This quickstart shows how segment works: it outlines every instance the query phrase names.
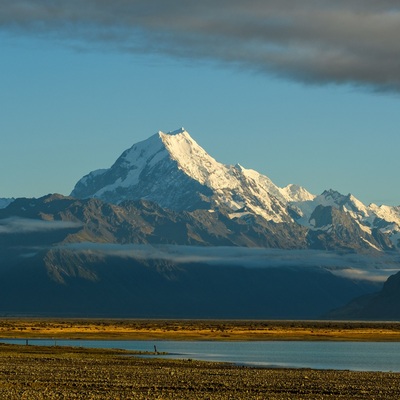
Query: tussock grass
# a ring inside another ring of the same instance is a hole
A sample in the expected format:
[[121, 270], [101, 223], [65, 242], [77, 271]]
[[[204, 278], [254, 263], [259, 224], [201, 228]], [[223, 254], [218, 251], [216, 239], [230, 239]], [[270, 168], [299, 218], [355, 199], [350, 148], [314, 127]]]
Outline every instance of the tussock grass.
[[400, 341], [400, 323], [394, 322], [347, 322], [325, 321], [239, 321], [217, 320], [133, 320], [123, 319], [119, 320], [107, 319], [10, 319], [2, 318], [0, 322], [0, 338], [22, 338], [82, 339], [157, 340], [299, 340], [337, 340], [360, 341]]

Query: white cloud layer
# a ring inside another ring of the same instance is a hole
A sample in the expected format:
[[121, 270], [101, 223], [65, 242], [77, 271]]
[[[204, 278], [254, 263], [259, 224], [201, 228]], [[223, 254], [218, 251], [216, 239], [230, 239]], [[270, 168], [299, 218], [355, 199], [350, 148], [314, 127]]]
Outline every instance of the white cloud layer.
[[398, 1], [346, 0], [329, 1], [325, 0], [249, 0], [245, 1], [231, 0], [169, 0], [63, 0], [59, 1], [49, 0], [0, 0], [0, 29], [15, 32], [67, 40], [88, 49], [94, 46], [126, 52], [160, 54], [193, 60], [208, 60], [315, 84], [354, 84], [380, 90], [400, 91], [400, 6]]
[[26, 233], [45, 232], [63, 229], [67, 229], [78, 228], [82, 226], [82, 224], [69, 221], [51, 221], [13, 217], [9, 218], [3, 219], [0, 220], [0, 234], [17, 234]]
[[384, 282], [387, 278], [400, 270], [399, 254], [387, 255], [382, 255], [374, 257], [352, 253], [341, 254], [330, 251], [306, 250], [289, 250], [258, 248], [230, 247], [210, 247], [167, 245], [127, 245], [92, 243], [76, 243], [67, 245], [60, 248], [80, 252], [112, 256], [142, 260], [159, 260], [185, 264], [196, 263], [205, 263], [210, 265], [255, 268], [318, 268], [328, 270], [334, 274], [348, 279]]

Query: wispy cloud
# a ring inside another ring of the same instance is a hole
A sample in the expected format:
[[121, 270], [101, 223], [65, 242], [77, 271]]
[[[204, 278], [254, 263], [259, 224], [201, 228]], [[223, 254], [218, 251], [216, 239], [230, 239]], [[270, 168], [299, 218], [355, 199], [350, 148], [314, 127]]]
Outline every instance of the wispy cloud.
[[45, 36], [52, 35], [68, 40], [78, 40], [84, 47], [103, 46], [125, 52], [161, 54], [193, 60], [210, 60], [246, 68], [309, 83], [323, 84], [330, 83], [338, 84], [349, 83], [381, 90], [400, 91], [400, 7], [398, 1], [346, 0], [329, 1], [325, 0], [249, 0], [245, 1], [231, 0], [196, 1], [192, 0], [69, 0], [61, 1], [39, 0], [0, 1], [0, 29], [17, 31]]
[[83, 224], [69, 221], [49, 221], [33, 219], [22, 218], [14, 217], [3, 219], [0, 220], [0, 234], [10, 234], [25, 233], [44, 232], [57, 230], [64, 229], [79, 228]]
[[255, 248], [231, 247], [205, 247], [170, 245], [126, 245], [91, 243], [67, 244], [61, 248], [81, 252], [144, 260], [161, 260], [180, 264], [201, 263], [217, 266], [237, 266], [249, 268], [318, 268], [328, 270], [335, 275], [355, 280], [366, 280], [383, 282], [391, 275], [400, 270], [400, 261], [398, 255], [384, 255], [373, 257], [351, 253], [347, 254], [341, 254], [330, 251], [304, 250], [290, 250]]
[[389, 276], [398, 273], [400, 268], [395, 269], [393, 268], [386, 268], [382, 265], [382, 269], [376, 268], [372, 268], [368, 266], [365, 269], [353, 267], [351, 268], [341, 268], [333, 270], [332, 272], [334, 275], [353, 280], [366, 280], [376, 282], [385, 282]]

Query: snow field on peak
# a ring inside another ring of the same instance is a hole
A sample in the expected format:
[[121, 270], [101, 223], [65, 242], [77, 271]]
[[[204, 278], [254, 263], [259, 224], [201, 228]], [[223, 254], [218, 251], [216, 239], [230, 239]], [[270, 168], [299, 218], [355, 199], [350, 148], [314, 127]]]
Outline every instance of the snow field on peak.
[[[166, 134], [171, 135], [175, 135], [183, 133], [187, 132], [185, 133], [189, 134], [188, 133], [185, 129], [186, 128], [182, 127], [178, 129], [173, 131], [170, 131]], [[159, 133], [164, 133], [161, 131], [159, 131]]]
[[[268, 178], [253, 170], [248, 170], [239, 165], [233, 166], [228, 166], [218, 162], [193, 140], [187, 132], [183, 132], [172, 135], [160, 133], [161, 138], [173, 159], [177, 162], [179, 168], [193, 179], [215, 191], [217, 204], [224, 205], [228, 207], [234, 211], [246, 207], [254, 213], [262, 216], [268, 220], [272, 220], [276, 222], [281, 222], [285, 219], [289, 218], [286, 209], [275, 199], [270, 196], [276, 197], [280, 201], [286, 201], [281, 194], [279, 188]], [[273, 208], [273, 205], [280, 209], [278, 214]], [[243, 214], [239, 212], [238, 216]]]
[[254, 170], [245, 168], [239, 164], [228, 166], [218, 162], [191, 138], [187, 131], [182, 128], [181, 130], [173, 131], [172, 135], [159, 132], [163, 142], [170, 153], [172, 158], [176, 160], [180, 168], [190, 176], [205, 185], [215, 190], [222, 189], [233, 189], [237, 187], [240, 176], [241, 174], [249, 180], [253, 180], [257, 186], [261, 186], [266, 193], [274, 196], [279, 200], [285, 203], [293, 200], [297, 198], [306, 199], [313, 199], [315, 196], [311, 194], [301, 187], [296, 185], [291, 185], [282, 189], [277, 186], [266, 176]]
[[129, 171], [128, 172], [125, 179], [119, 178], [112, 184], [104, 187], [97, 192], [94, 197], [101, 197], [106, 192], [113, 191], [120, 187], [128, 188], [127, 187], [138, 185], [140, 178], [140, 174], [146, 166], [153, 166], [163, 159], [169, 156], [164, 147], [159, 134], [155, 134], [148, 139], [134, 145], [123, 153], [113, 166], [118, 165]]
[[[190, 186], [193, 181], [208, 189], [200, 194], [212, 208], [226, 207], [231, 218], [245, 218], [250, 214], [258, 215], [275, 223], [293, 221], [291, 210], [296, 212], [301, 217], [294, 219], [297, 223], [313, 230], [322, 229], [330, 229], [330, 227], [316, 227], [316, 221], [311, 221], [311, 215], [318, 206], [337, 208], [349, 214], [365, 233], [372, 234], [373, 227], [378, 227], [383, 233], [387, 233], [393, 240], [397, 240], [397, 234], [400, 230], [400, 207], [378, 206], [373, 204], [366, 206], [351, 194], [343, 195], [333, 190], [328, 190], [317, 196], [310, 193], [303, 187], [291, 184], [281, 188], [276, 185], [266, 176], [254, 170], [245, 168], [239, 164], [233, 165], [225, 165], [217, 161], [195, 142], [184, 127], [167, 133], [160, 131], [147, 139], [135, 144], [120, 156], [111, 168], [92, 172], [81, 179], [80, 184], [97, 191], [90, 197], [106, 198], [116, 202], [129, 199], [130, 194], [137, 189], [134, 196], [140, 196], [144, 187], [143, 197], [174, 209], [187, 209], [189, 203], [184, 203], [188, 195], [196, 199], [196, 186]], [[187, 192], [179, 192], [184, 186]], [[165, 198], [167, 192], [171, 197]]]
[[272, 182], [270, 178], [254, 170], [245, 168], [238, 163], [235, 167], [241, 171], [247, 178], [253, 180], [268, 193], [271, 194], [279, 200], [284, 204], [292, 202], [299, 201], [313, 200], [316, 196], [310, 193], [304, 188], [298, 185], [290, 184], [284, 188], [280, 188]]
[[[160, 132], [153, 135], [149, 138], [134, 145], [129, 149], [123, 153], [116, 163], [125, 163], [124, 165], [129, 167], [133, 166], [137, 169], [141, 169], [146, 165], [154, 165], [158, 161], [160, 157], [159, 153], [163, 153], [160, 158], [167, 155], [164, 148], [163, 143], [160, 139], [164, 134]], [[159, 155], [158, 159], [155, 157]]]
[[378, 217], [386, 221], [394, 223], [400, 226], [400, 206], [394, 207], [384, 205], [378, 206], [377, 205], [373, 203], [369, 205], [369, 209]]
[[303, 200], [291, 202], [290, 205], [293, 209], [297, 211], [301, 217], [297, 222], [302, 225], [311, 228], [315, 227], [310, 222], [311, 215], [318, 206], [329, 207], [329, 206], [338, 209], [342, 209], [350, 214], [355, 220], [360, 220], [364, 217], [368, 217], [369, 215], [367, 207], [353, 196], [352, 195], [346, 196], [339, 194], [341, 193], [330, 191], [325, 191], [324, 193], [308, 200]]
[[[234, 211], [247, 207], [249, 211], [276, 222], [290, 219], [286, 209], [287, 202], [295, 199], [312, 197], [305, 189], [295, 186], [282, 189], [278, 187], [267, 177], [251, 169], [246, 169], [239, 165], [225, 165], [217, 161], [195, 142], [184, 128], [166, 133], [160, 131], [149, 138], [134, 145], [120, 156], [110, 169], [94, 171], [82, 178], [79, 183], [86, 187], [91, 183], [97, 185], [97, 191], [91, 196], [101, 198], [109, 193], [117, 192], [119, 188], [127, 188], [137, 186], [145, 176], [141, 174], [144, 170], [148, 171], [154, 167], [164, 168], [163, 164], [159, 164], [162, 161], [169, 162], [174, 161], [179, 169], [190, 178], [211, 189], [214, 193], [214, 204], [227, 206]], [[96, 183], [96, 179], [102, 175], [107, 182], [102, 188]], [[169, 178], [165, 177], [164, 184]]]
[[283, 188], [279, 188], [280, 192], [287, 202], [307, 201], [311, 201], [315, 199], [317, 195], [314, 195], [309, 192], [304, 188], [298, 185], [292, 184], [290, 184]]
[[369, 210], [367, 206], [366, 206], [360, 201], [357, 198], [350, 194], [349, 198], [351, 202], [356, 208], [359, 212], [365, 216], [368, 216], [369, 212]]
[[97, 176], [101, 175], [107, 171], [107, 169], [99, 169], [91, 172], [87, 175], [82, 178], [81, 179], [79, 182], [84, 185], [87, 185], [89, 180], [96, 177]]
[[161, 138], [172, 159], [176, 161], [180, 169], [184, 171], [188, 175], [203, 185], [216, 189], [231, 187], [233, 182], [229, 178], [229, 174], [226, 167], [222, 164], [218, 162], [213, 158], [191, 138], [188, 132], [184, 131], [173, 135], [160, 133]]
[[[311, 200], [290, 203], [291, 207], [298, 212], [301, 218], [297, 219], [298, 223], [310, 229], [316, 230], [315, 225], [315, 220], [311, 219], [311, 215], [318, 205], [325, 206], [330, 206], [344, 211], [350, 215], [357, 223], [361, 230], [371, 235], [372, 229], [378, 227], [382, 233], [389, 235], [392, 242], [396, 247], [399, 246], [398, 238], [400, 237], [400, 207], [392, 207], [384, 205], [380, 206], [373, 204], [366, 206], [353, 195], [344, 196], [337, 192], [327, 191]], [[385, 221], [387, 224], [382, 227], [382, 222], [378, 225], [381, 220]], [[368, 242], [371, 247], [377, 247]]]

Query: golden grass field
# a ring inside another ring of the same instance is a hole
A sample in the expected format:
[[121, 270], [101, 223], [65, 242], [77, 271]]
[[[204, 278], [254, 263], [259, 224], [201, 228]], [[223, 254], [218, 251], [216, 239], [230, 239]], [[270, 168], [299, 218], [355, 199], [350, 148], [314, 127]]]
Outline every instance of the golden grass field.
[[217, 320], [133, 320], [123, 319], [119, 320], [107, 319], [55, 319], [1, 318], [0, 323], [0, 338], [42, 338], [128, 340], [291, 340], [335, 340], [358, 341], [400, 341], [400, 322], [343, 322], [321, 321], [239, 321]]
[[[189, 359], [181, 360], [168, 360], [161, 357], [145, 358], [134, 356], [137, 352], [112, 349], [87, 349], [78, 347], [50, 346], [35, 346], [0, 344], [0, 399], [94, 399], [98, 400], [119, 399], [188, 399], [192, 400], [211, 399], [219, 400], [238, 399], [310, 400], [323, 399], [370, 399], [383, 400], [400, 398], [399, 373], [273, 368], [253, 368], [220, 363], [203, 362]], [[400, 341], [400, 323], [335, 322], [313, 321], [254, 321], [154, 320], [56, 319], [28, 319], [4, 318], [0, 321], [0, 338], [104, 339], [169, 340], [317, 340]]]

